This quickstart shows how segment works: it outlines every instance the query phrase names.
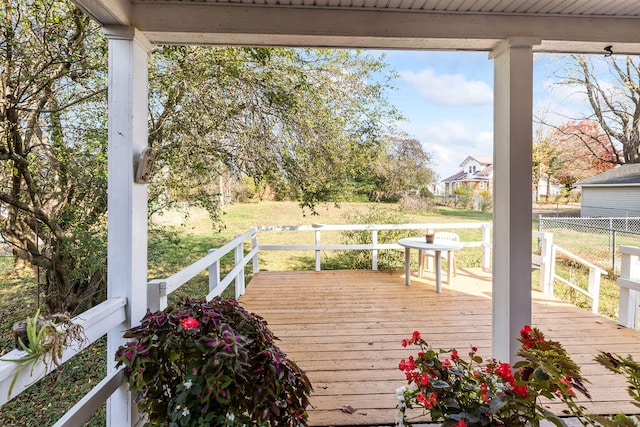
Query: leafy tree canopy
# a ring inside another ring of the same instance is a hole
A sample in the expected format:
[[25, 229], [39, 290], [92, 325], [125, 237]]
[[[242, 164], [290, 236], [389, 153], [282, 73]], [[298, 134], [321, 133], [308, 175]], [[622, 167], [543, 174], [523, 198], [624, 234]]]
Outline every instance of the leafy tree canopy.
[[152, 187], [152, 196], [160, 207], [175, 199], [201, 203], [215, 216], [218, 196], [215, 184], [220, 173], [229, 172], [240, 178], [245, 176], [274, 188], [280, 197], [299, 201], [302, 206], [313, 208], [316, 203], [342, 200], [352, 177], [359, 174], [383, 149], [381, 135], [391, 130], [385, 123], [394, 123], [399, 114], [386, 103], [387, 80], [378, 78], [386, 64], [361, 52], [319, 49], [292, 49], [189, 47], [164, 46], [154, 55], [151, 65], [151, 127], [149, 144], [160, 153], [160, 170]]

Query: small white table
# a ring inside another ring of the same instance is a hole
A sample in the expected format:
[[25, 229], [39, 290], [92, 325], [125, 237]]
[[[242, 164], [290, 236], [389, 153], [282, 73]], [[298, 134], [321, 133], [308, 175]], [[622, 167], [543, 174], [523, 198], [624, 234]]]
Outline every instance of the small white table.
[[[405, 266], [406, 286], [410, 285], [410, 249], [418, 249], [420, 262], [423, 262], [423, 255], [425, 250], [432, 250], [435, 254], [436, 293], [441, 293], [442, 284], [441, 279], [441, 251], [453, 251], [463, 248], [462, 244], [456, 242], [442, 241], [437, 241], [433, 243], [426, 243], [425, 237], [414, 237], [410, 238], [404, 238], [399, 240], [398, 243], [405, 248]], [[449, 269], [451, 269], [452, 265], [449, 265]]]

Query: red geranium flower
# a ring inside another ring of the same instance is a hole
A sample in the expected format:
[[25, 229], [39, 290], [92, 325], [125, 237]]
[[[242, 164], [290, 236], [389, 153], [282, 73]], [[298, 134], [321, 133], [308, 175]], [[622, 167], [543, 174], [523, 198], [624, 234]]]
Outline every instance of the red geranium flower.
[[180, 321], [180, 325], [186, 330], [190, 329], [194, 329], [198, 327], [199, 325], [199, 321], [192, 317], [188, 317]]

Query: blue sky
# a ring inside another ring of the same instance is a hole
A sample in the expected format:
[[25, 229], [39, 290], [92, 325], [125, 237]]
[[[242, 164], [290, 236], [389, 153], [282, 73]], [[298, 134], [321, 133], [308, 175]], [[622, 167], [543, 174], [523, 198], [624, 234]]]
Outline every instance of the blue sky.
[[[400, 110], [407, 120], [399, 126], [409, 134], [422, 142], [427, 152], [432, 153], [434, 168], [441, 180], [457, 171], [460, 163], [469, 155], [491, 155], [493, 134], [493, 63], [484, 52], [386, 51], [385, 60], [400, 76], [395, 82], [396, 90], [389, 93], [389, 101]], [[581, 112], [587, 112], [585, 96], [577, 93], [577, 89], [557, 84], [560, 79], [553, 74], [562, 74], [567, 66], [567, 56], [537, 53], [534, 57], [534, 115], [546, 114], [549, 120], [556, 122], [568, 121], [565, 117], [576, 117]]]

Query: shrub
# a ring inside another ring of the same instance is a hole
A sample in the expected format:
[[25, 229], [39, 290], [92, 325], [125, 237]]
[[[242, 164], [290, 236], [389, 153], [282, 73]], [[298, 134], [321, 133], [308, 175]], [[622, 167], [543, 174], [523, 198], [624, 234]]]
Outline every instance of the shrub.
[[125, 337], [133, 340], [116, 351], [117, 366], [125, 366], [124, 372], [131, 391], [135, 393], [141, 410], [148, 414], [150, 426], [233, 426], [237, 425], [306, 426], [308, 400], [311, 388], [308, 378], [274, 343], [275, 338], [262, 318], [245, 310], [234, 300], [216, 298], [210, 302], [184, 301], [154, 313], [148, 312], [139, 326], [126, 331]]

